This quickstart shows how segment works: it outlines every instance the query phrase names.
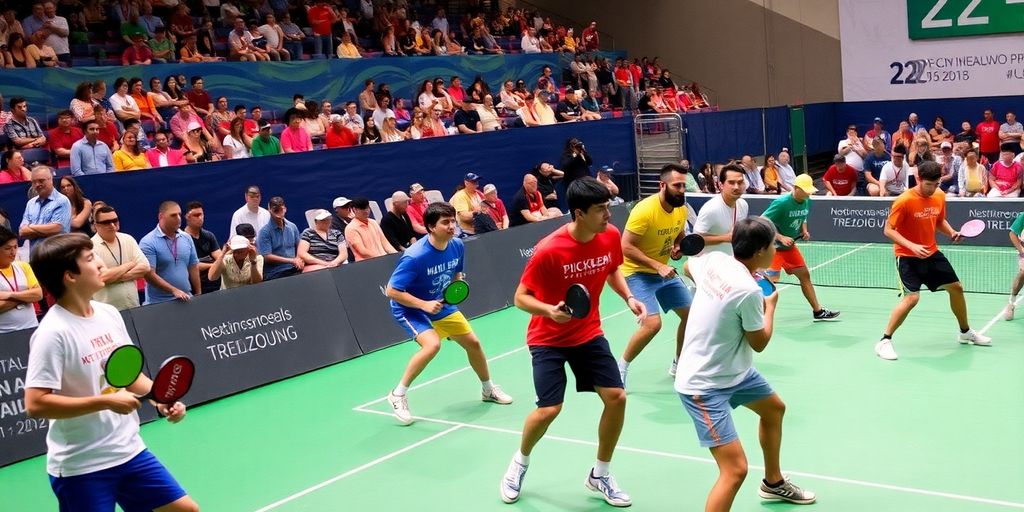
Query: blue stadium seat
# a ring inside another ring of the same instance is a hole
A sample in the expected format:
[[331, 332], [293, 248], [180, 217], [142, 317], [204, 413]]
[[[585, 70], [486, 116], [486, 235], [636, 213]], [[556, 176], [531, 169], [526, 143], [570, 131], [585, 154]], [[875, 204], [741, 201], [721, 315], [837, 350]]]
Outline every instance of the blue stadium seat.
[[91, 56], [84, 56], [80, 57], [72, 57], [72, 67], [80, 67], [95, 66], [97, 62], [96, 58]]
[[33, 148], [31, 149], [26, 149], [22, 151], [22, 155], [28, 167], [32, 167], [33, 164], [37, 163], [49, 165], [51, 161], [51, 156], [49, 150], [42, 148]]
[[271, 134], [279, 137], [284, 130], [286, 126], [285, 124], [272, 124], [271, 127]]
[[71, 44], [70, 49], [73, 56], [86, 56], [90, 55], [89, 46], [91, 45], [85, 44]]

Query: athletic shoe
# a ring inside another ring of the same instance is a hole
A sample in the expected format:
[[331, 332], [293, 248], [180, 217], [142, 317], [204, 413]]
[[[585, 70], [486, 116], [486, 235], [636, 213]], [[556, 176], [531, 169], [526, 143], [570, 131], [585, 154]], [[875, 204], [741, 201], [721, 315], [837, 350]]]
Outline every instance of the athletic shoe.
[[500, 491], [502, 500], [506, 503], [515, 503], [519, 499], [521, 488], [528, 466], [520, 464], [513, 458], [509, 465], [500, 485]]
[[388, 394], [387, 399], [390, 403], [393, 409], [393, 416], [403, 425], [409, 425], [413, 423], [413, 418], [408, 406], [407, 397], [404, 395], [401, 396], [395, 395], [394, 395], [393, 391]]
[[675, 377], [677, 372], [678, 361], [677, 359], [673, 359], [672, 361], [668, 372], [671, 377]]
[[758, 492], [759, 496], [763, 499], [785, 501], [796, 504], [811, 504], [815, 502], [816, 498], [815, 493], [805, 490], [794, 484], [787, 478], [782, 485], [776, 488], [770, 487], [762, 480]]
[[1015, 306], [1013, 303], [1009, 303], [1004, 310], [1004, 320], [1008, 321], [1012, 321], [1014, 318]]
[[489, 392], [484, 390], [482, 393], [482, 401], [491, 402], [504, 405], [511, 404], [513, 401], [512, 397], [505, 393], [500, 387], [501, 386], [494, 385]]
[[625, 390], [626, 379], [628, 371], [628, 368], [623, 367], [619, 366], [620, 379], [623, 387]]
[[585, 482], [586, 488], [597, 493], [601, 493], [605, 501], [610, 505], [617, 507], [627, 507], [632, 504], [630, 496], [624, 492], [618, 487], [614, 477], [608, 475], [601, 477], [595, 477], [592, 469]]
[[875, 352], [880, 358], [888, 360], [895, 360], [898, 358], [893, 346], [891, 339], [881, 339], [875, 346]]
[[981, 334], [970, 328], [966, 333], [960, 333], [958, 337], [959, 344], [972, 344], [980, 346], [991, 346], [991, 338]]
[[818, 311], [813, 313], [813, 321], [828, 321], [836, 319], [840, 315], [840, 311], [832, 311], [824, 307], [823, 307]]

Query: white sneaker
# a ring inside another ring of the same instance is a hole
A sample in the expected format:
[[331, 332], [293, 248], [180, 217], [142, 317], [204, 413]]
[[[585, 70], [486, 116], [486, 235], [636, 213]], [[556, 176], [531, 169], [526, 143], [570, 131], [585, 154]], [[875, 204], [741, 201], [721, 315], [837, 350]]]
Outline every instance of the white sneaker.
[[1004, 320], [1008, 321], [1012, 321], [1014, 318], [1015, 306], [1013, 303], [1009, 303], [1004, 310]]
[[521, 488], [528, 466], [518, 463], [514, 456], [500, 484], [500, 491], [503, 502], [511, 504], [519, 500]]
[[624, 367], [620, 365], [619, 367], [620, 379], [621, 382], [624, 389], [625, 389], [626, 382], [626, 378], [628, 373], [628, 368]]
[[407, 397], [404, 395], [401, 396], [395, 395], [394, 395], [393, 391], [388, 394], [387, 398], [393, 409], [393, 414], [400, 424], [405, 425], [409, 425], [413, 423], [413, 418], [408, 406]]
[[803, 505], [815, 503], [816, 497], [815, 493], [804, 489], [792, 483], [787, 477], [782, 485], [777, 488], [770, 487], [762, 481], [759, 488], [758, 493], [761, 498], [766, 500], [783, 501]]
[[677, 359], [673, 359], [672, 361], [668, 372], [671, 377], [675, 377], [677, 372], [678, 361]]
[[897, 360], [898, 357], [893, 347], [891, 339], [881, 339], [875, 346], [875, 353], [881, 358], [887, 360]]
[[981, 334], [970, 328], [966, 333], [960, 333], [958, 336], [959, 343], [964, 344], [973, 344], [979, 346], [991, 346], [991, 338]]
[[614, 478], [610, 475], [602, 477], [595, 477], [591, 469], [585, 482], [585, 486], [590, 490], [601, 494], [606, 502], [610, 505], [617, 507], [628, 507], [632, 504], [630, 496], [619, 488]]
[[482, 400], [488, 402], [492, 402], [503, 405], [511, 404], [513, 401], [512, 397], [503, 391], [500, 386], [494, 385], [489, 392], [484, 390], [482, 393]]

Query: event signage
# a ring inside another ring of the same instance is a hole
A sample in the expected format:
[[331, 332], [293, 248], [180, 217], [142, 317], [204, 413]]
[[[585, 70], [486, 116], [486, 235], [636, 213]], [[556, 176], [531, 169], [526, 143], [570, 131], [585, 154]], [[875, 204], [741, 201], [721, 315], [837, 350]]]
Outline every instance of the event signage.
[[907, 18], [910, 38], [914, 40], [970, 36], [991, 34], [1024, 32], [1024, 1], [1018, 0], [907, 0]]

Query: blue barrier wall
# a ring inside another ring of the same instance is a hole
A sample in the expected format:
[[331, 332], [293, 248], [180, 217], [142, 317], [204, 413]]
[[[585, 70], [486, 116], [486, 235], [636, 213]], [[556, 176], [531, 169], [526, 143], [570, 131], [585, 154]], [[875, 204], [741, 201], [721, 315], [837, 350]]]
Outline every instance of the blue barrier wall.
[[748, 154], [753, 155], [763, 155], [766, 149], [772, 152], [790, 144], [789, 112], [787, 107], [775, 107], [766, 109], [745, 109], [741, 110], [687, 114], [682, 117], [686, 131], [686, 155], [694, 166], [699, 166], [706, 162], [722, 162]]
[[[233, 211], [244, 203], [244, 187], [255, 183], [262, 188], [264, 203], [277, 194], [284, 197], [289, 209], [288, 218], [301, 227], [305, 227], [304, 210], [314, 208], [329, 208], [334, 197], [364, 195], [383, 204], [383, 199], [415, 182], [420, 182], [428, 189], [440, 189], [448, 198], [467, 172], [472, 171], [482, 176], [482, 183], [494, 183], [507, 206], [522, 183], [522, 174], [543, 160], [557, 164], [567, 139], [575, 136], [586, 142], [596, 167], [614, 162], [632, 162], [635, 154], [631, 117], [593, 122], [567, 124], [337, 149], [250, 159], [221, 161], [180, 167], [82, 177], [79, 181], [89, 199], [108, 201], [121, 210], [121, 230], [139, 238], [155, 227], [157, 205], [168, 198], [182, 203], [197, 199], [205, 204], [206, 225], [223, 243]], [[28, 184], [13, 184], [0, 187], [0, 204], [10, 215], [14, 226], [21, 222], [26, 199]]]
[[557, 68], [560, 58], [557, 54], [437, 56], [408, 58], [339, 59], [285, 62], [247, 63], [231, 62], [191, 64], [158, 64], [146, 66], [114, 66], [82, 67], [61, 69], [39, 68], [0, 73], [0, 89], [7, 100], [18, 95], [27, 98], [30, 105], [30, 114], [40, 118], [68, 107], [75, 88], [80, 82], [103, 79], [107, 82], [109, 93], [113, 93], [113, 83], [117, 77], [141, 77], [148, 88], [149, 79], [154, 76], [163, 79], [168, 75], [203, 76], [205, 87], [213, 97], [228, 96], [231, 104], [260, 105], [265, 109], [284, 109], [290, 107], [293, 94], [300, 93], [313, 100], [330, 99], [336, 103], [342, 100], [355, 100], [368, 78], [373, 78], [378, 84], [387, 82], [394, 97], [413, 98], [422, 81], [440, 76], [448, 83], [451, 76], [460, 76], [466, 88], [479, 73], [494, 91], [504, 80], [521, 78], [534, 84], [545, 64]]

